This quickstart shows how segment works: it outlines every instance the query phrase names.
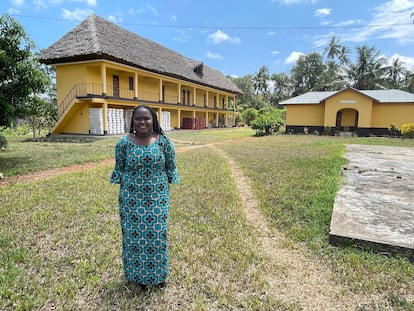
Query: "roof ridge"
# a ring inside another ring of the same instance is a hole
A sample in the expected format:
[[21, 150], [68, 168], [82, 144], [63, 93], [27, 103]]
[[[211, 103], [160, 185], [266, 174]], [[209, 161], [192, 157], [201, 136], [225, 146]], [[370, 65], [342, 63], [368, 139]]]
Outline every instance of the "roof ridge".
[[89, 28], [90, 33], [91, 31], [91, 37], [93, 49], [98, 53], [102, 52], [101, 48], [100, 50], [100, 45], [96, 35], [97, 34], [96, 23], [96, 19], [98, 16], [92, 13], [93, 14], [90, 14], [86, 20], [86, 23], [87, 21]]

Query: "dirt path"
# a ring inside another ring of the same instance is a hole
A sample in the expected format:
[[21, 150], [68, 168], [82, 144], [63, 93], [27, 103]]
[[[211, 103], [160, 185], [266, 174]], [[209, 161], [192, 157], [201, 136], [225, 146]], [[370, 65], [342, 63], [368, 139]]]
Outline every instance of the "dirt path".
[[56, 168], [45, 170], [35, 172], [27, 174], [9, 177], [0, 180], [0, 186], [3, 186], [9, 183], [14, 182], [33, 181], [40, 180], [48, 178], [52, 176], [66, 173], [77, 172], [85, 170], [94, 167], [105, 165], [109, 165], [114, 163], [114, 159], [106, 159], [99, 162], [90, 162], [82, 164], [63, 167]]
[[285, 303], [294, 304], [300, 310], [322, 310], [326, 311], [349, 310], [355, 310], [356, 306], [361, 305], [363, 298], [349, 293], [346, 289], [335, 283], [330, 268], [308, 255], [300, 249], [292, 249], [291, 246], [286, 247], [287, 244], [280, 233], [269, 229], [265, 218], [258, 209], [258, 205], [250, 186], [250, 181], [243, 173], [238, 165], [224, 152], [215, 146], [210, 147], [224, 158], [230, 167], [233, 177], [243, 202], [245, 214], [248, 221], [257, 231], [260, 243], [259, 248], [269, 259], [269, 264], [265, 273], [272, 295], [277, 299]]

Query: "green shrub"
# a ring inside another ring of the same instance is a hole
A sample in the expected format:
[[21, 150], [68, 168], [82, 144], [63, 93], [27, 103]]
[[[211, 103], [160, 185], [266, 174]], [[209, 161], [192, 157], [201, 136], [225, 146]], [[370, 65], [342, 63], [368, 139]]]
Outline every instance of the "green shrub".
[[405, 124], [401, 125], [401, 134], [404, 136], [402, 137], [410, 138], [414, 138], [414, 123], [409, 123], [411, 124]]
[[8, 144], [8, 143], [5, 137], [1, 134], [0, 135], [0, 150], [2, 150], [6, 148]]
[[391, 137], [392, 136], [400, 136], [401, 134], [401, 133], [400, 129], [397, 128], [395, 124], [391, 124], [389, 128], [388, 127], [388, 131]]

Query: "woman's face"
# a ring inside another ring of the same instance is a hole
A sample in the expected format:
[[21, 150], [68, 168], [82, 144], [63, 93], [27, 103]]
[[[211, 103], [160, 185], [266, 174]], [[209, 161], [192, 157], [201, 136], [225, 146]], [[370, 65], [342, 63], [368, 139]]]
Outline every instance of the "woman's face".
[[136, 110], [133, 116], [133, 128], [136, 132], [137, 137], [138, 136], [145, 137], [151, 135], [153, 128], [153, 120], [151, 112], [145, 108], [140, 108]]

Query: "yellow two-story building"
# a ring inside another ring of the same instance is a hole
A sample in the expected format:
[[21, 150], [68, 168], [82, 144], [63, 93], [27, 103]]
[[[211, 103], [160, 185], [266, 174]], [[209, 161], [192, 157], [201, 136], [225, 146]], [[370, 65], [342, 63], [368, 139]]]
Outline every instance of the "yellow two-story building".
[[400, 90], [359, 90], [352, 88], [346, 88], [339, 91], [309, 92], [281, 102], [280, 105], [286, 106], [286, 133], [309, 133], [318, 132], [343, 133], [354, 134], [359, 136], [380, 135], [384, 135], [389, 134], [389, 128], [393, 125], [398, 128], [403, 124], [414, 123], [414, 94]]
[[198, 61], [190, 59], [156, 43], [140, 36], [93, 14], [86, 19], [51, 46], [41, 52], [40, 59], [42, 63], [54, 66], [56, 70], [56, 85], [58, 109], [58, 120], [52, 131], [54, 133], [91, 134], [106, 135], [128, 132], [132, 108], [143, 103], [157, 110], [160, 123], [164, 130], [179, 129], [199, 129], [213, 127], [228, 127], [235, 126], [236, 113], [236, 96], [242, 94], [241, 90], [220, 72], [209, 67]]

